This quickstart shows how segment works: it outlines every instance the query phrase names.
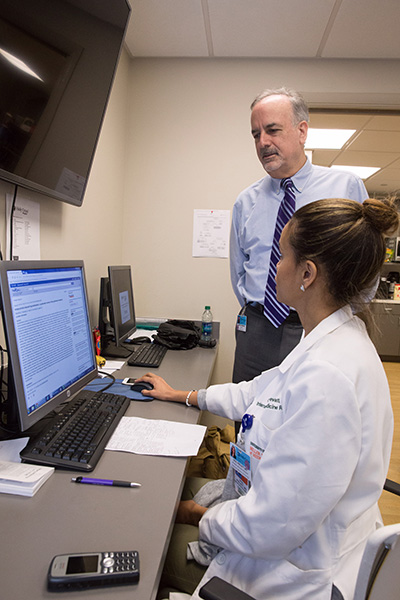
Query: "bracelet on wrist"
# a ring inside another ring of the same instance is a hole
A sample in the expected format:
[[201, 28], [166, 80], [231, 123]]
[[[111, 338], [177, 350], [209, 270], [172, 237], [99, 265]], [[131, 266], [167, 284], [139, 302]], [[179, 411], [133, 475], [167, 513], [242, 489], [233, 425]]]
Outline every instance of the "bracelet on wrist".
[[191, 395], [195, 390], [191, 390], [188, 394], [185, 401], [185, 404], [189, 407], [193, 406], [193, 405], [189, 403], [189, 399]]

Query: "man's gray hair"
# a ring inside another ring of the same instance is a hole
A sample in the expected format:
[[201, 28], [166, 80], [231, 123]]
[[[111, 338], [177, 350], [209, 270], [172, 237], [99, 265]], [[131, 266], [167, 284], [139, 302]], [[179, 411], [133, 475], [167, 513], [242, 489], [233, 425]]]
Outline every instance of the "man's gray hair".
[[297, 92], [287, 88], [283, 87], [276, 89], [267, 89], [260, 93], [254, 100], [251, 105], [251, 110], [261, 101], [267, 97], [280, 95], [288, 97], [292, 105], [294, 126], [303, 121], [309, 122], [309, 112], [307, 104], [301, 95]]

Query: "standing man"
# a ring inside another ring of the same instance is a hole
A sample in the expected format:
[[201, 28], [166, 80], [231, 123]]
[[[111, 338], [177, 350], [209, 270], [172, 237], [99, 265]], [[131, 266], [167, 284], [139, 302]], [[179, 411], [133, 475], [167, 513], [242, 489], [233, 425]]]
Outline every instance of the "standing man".
[[284, 225], [296, 209], [313, 201], [326, 198], [346, 198], [362, 202], [369, 196], [362, 181], [354, 175], [311, 164], [307, 159], [304, 150], [308, 130], [309, 112], [304, 99], [296, 92], [283, 88], [263, 91], [251, 105], [251, 127], [258, 157], [267, 175], [243, 191], [234, 204], [233, 211], [230, 248], [231, 283], [241, 306], [236, 327], [236, 348], [233, 375], [233, 383], [252, 379], [263, 371], [279, 364], [301, 339], [302, 327], [296, 312], [277, 302], [275, 292], [276, 263], [279, 259], [279, 237]]

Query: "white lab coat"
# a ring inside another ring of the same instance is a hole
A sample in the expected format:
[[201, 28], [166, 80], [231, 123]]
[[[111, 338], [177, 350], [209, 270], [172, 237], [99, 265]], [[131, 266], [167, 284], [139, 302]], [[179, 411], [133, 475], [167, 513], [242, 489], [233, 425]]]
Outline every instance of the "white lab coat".
[[[245, 451], [251, 455], [252, 487], [246, 495], [209, 509], [199, 524], [199, 538], [224, 549], [212, 561], [199, 587], [215, 574], [244, 590], [258, 600], [277, 598], [288, 600], [330, 600], [333, 582], [347, 600], [352, 598], [358, 568], [366, 538], [381, 523], [378, 502], [388, 469], [393, 431], [393, 419], [388, 384], [381, 362], [361, 320], [353, 316], [350, 307], [345, 307], [326, 318], [288, 355], [281, 365], [265, 372], [250, 382], [208, 387], [205, 403], [211, 412], [237, 420], [245, 413], [254, 415], [253, 427], [243, 435]], [[192, 598], [199, 598], [196, 590]]]

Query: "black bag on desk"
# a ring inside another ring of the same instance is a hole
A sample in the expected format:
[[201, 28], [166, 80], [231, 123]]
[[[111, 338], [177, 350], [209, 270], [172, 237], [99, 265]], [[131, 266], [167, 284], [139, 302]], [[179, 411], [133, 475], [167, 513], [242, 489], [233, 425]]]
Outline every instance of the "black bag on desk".
[[156, 335], [154, 338], [154, 342], [158, 344], [163, 345], [170, 349], [183, 350], [193, 348], [198, 345], [200, 338], [200, 328], [195, 325], [193, 321], [179, 320], [168, 320], [167, 322], [160, 324]]

